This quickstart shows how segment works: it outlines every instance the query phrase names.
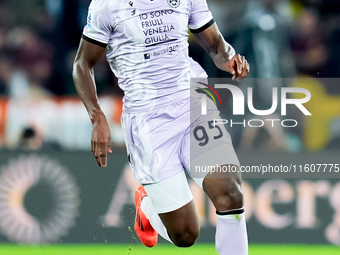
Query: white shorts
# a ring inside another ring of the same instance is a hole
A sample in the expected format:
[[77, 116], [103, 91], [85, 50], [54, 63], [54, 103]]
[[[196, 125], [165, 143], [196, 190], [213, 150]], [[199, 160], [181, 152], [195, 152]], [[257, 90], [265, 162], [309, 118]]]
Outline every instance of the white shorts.
[[[149, 197], [155, 209], [158, 214], [170, 212], [178, 209], [182, 207], [193, 200], [193, 196], [190, 190], [185, 172], [182, 171], [177, 174], [173, 176], [156, 183], [144, 185], [145, 190]], [[220, 154], [226, 150], [224, 149], [232, 149], [227, 146], [221, 145], [211, 150], [205, 155], [197, 158], [190, 164], [202, 166], [202, 164], [217, 164], [213, 160], [216, 154]], [[197, 183], [202, 187], [203, 185], [204, 176], [200, 177], [196, 177], [192, 176], [193, 180]], [[235, 161], [228, 163], [234, 165], [240, 165], [235, 154]], [[220, 164], [217, 165], [224, 165], [225, 163], [222, 159]], [[203, 162], [203, 158], [212, 159]]]
[[[208, 115], [201, 115], [201, 104], [200, 97], [205, 95], [198, 94], [197, 97], [177, 102], [163, 108], [156, 109], [150, 112], [144, 113], [122, 113], [122, 124], [130, 166], [137, 181], [144, 186], [148, 195], [154, 203], [155, 208], [159, 211], [167, 212], [177, 209], [186, 204], [188, 199], [192, 197], [190, 189], [185, 187], [187, 181], [183, 170], [187, 170], [190, 176], [202, 187], [203, 180], [208, 172], [195, 172], [195, 166], [204, 164], [208, 166], [223, 165], [229, 164], [240, 165], [233, 147], [230, 136], [222, 124], [214, 128], [211, 124], [214, 119], [220, 119], [219, 112], [212, 101], [208, 100]], [[172, 190], [163, 190], [159, 193], [159, 188], [164, 182], [171, 183]], [[183, 200], [178, 198], [173, 192], [174, 188], [182, 191]], [[162, 194], [162, 199], [157, 198]], [[190, 165], [194, 166], [191, 170]]]
[[178, 209], [192, 201], [193, 197], [188, 184], [186, 176], [184, 171], [182, 171], [177, 174], [173, 176], [154, 184], [144, 185], [145, 190], [149, 197], [155, 209], [158, 214], [170, 212]]

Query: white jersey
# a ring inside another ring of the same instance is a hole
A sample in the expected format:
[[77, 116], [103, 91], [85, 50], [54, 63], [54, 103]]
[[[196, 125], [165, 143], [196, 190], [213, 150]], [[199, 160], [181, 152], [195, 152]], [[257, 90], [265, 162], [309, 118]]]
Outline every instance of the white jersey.
[[[191, 73], [190, 66], [200, 69], [188, 56], [188, 27], [194, 32], [199, 32], [210, 26], [214, 22], [205, 0], [93, 0], [89, 6], [88, 23], [83, 30], [83, 39], [99, 45], [105, 47], [107, 60], [112, 70], [118, 78], [120, 88], [124, 91], [124, 112], [144, 112], [167, 105], [190, 96], [190, 81]], [[194, 72], [203, 73], [203, 69]]]

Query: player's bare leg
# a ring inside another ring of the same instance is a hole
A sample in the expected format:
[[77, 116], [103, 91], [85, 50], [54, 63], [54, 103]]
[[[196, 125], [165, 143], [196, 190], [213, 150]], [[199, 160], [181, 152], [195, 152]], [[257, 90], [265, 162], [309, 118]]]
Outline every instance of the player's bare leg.
[[[221, 255], [248, 255], [248, 242], [247, 237], [244, 211], [243, 206], [243, 196], [241, 188], [241, 176], [239, 172], [239, 166], [235, 166], [229, 165], [237, 169], [235, 173], [212, 173], [205, 177], [203, 184], [203, 188], [215, 206], [218, 219], [216, 229], [216, 236], [215, 240], [217, 252]], [[226, 167], [230, 167], [227, 164]]]
[[[217, 211], [226, 211], [231, 210], [238, 209], [243, 207], [243, 194], [241, 188], [241, 176], [239, 172], [231, 173], [225, 173], [215, 172], [207, 175], [204, 179], [203, 184], [203, 188], [211, 200], [215, 207]], [[239, 169], [239, 166], [230, 166], [238, 169]]]

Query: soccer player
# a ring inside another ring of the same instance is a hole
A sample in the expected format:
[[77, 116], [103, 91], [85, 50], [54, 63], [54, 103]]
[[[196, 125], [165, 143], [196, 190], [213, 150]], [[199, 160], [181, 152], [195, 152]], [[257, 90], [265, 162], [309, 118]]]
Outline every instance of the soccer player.
[[216, 248], [220, 255], [244, 255], [248, 253], [246, 228], [241, 187], [241, 178], [238, 171], [221, 176], [217, 172], [200, 175], [193, 174], [192, 166], [221, 166], [238, 169], [240, 165], [236, 155], [229, 135], [223, 126], [213, 126], [210, 121], [220, 118], [218, 110], [210, 99], [207, 103], [207, 115], [201, 114], [201, 99], [205, 96], [190, 88], [190, 77], [205, 77], [205, 73], [200, 66], [188, 57], [188, 27], [201, 45], [210, 55], [217, 67], [232, 74], [234, 80], [240, 80], [247, 76], [250, 67], [245, 58], [235, 53], [234, 49], [224, 40], [208, 8], [205, 0], [93, 0], [89, 8], [88, 23], [85, 27], [74, 64], [73, 77], [77, 91], [87, 110], [93, 125], [91, 148], [99, 166], [107, 167], [107, 153], [111, 153], [109, 125], [100, 107], [97, 99], [93, 68], [105, 51], [107, 60], [112, 70], [118, 78], [120, 87], [124, 90], [124, 104], [121, 118], [129, 161], [135, 178], [141, 185], [135, 194], [136, 212], [135, 229], [142, 243], [150, 247], [156, 246], [158, 235], [179, 247], [188, 247], [194, 244], [199, 234], [198, 218], [190, 189], [184, 171], [186, 170], [204, 190], [215, 206], [217, 215]]

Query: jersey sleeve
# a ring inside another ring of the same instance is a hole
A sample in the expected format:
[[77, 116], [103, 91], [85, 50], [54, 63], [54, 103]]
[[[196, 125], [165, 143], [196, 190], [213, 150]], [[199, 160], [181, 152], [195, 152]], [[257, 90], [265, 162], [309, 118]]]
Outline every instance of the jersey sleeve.
[[198, 33], [203, 31], [214, 23], [213, 17], [209, 9], [208, 8], [206, 0], [191, 0], [191, 11], [189, 17], [189, 27], [191, 32], [194, 33]]
[[87, 20], [87, 24], [84, 28], [82, 38], [90, 42], [103, 47], [106, 47], [110, 39], [113, 30], [114, 24], [114, 20], [112, 16], [108, 7], [107, 0], [103, 0], [99, 1], [97, 0], [93, 0], [89, 7]]

